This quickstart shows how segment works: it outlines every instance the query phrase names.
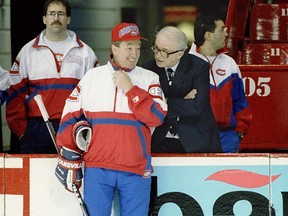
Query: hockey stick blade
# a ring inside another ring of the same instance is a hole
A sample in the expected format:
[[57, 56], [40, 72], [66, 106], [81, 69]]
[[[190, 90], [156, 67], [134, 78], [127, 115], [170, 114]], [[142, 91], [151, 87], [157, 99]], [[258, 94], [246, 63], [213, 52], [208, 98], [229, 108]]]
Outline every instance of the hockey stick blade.
[[89, 216], [89, 214], [85, 204], [83, 201], [81, 194], [75, 182], [73, 182], [72, 185], [73, 191], [75, 195], [80, 206], [84, 216]]

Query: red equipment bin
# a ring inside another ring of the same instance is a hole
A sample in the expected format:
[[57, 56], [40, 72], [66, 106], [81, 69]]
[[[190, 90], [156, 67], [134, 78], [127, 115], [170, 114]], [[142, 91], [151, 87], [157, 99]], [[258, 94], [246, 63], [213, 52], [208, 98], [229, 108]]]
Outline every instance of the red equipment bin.
[[230, 0], [227, 12], [226, 20], [225, 24], [228, 30], [227, 31], [229, 35], [227, 43], [227, 47], [229, 51], [229, 55], [238, 63], [239, 50], [239, 46], [245, 38], [245, 31], [248, 18], [249, 11], [250, 5], [250, 0]]
[[240, 65], [243, 81], [248, 102], [253, 114], [253, 119], [247, 135], [243, 139], [241, 142], [240, 148], [246, 150], [253, 150], [253, 152], [262, 152], [265, 150], [271, 151], [283, 150], [288, 151], [288, 101], [288, 87], [287, 83], [288, 77], [288, 65]]
[[256, 4], [251, 12], [250, 27], [250, 40], [253, 41], [257, 40], [270, 41], [287, 42], [288, 38], [288, 33], [287, 35], [288, 27], [288, 4]]
[[241, 53], [241, 61], [240, 59], [241, 64], [246, 64], [250, 65], [255, 64], [264, 64], [266, 65], [271, 64], [284, 65], [288, 65], [288, 43], [284, 44], [280, 43], [252, 43], [248, 44], [244, 44], [243, 49]]

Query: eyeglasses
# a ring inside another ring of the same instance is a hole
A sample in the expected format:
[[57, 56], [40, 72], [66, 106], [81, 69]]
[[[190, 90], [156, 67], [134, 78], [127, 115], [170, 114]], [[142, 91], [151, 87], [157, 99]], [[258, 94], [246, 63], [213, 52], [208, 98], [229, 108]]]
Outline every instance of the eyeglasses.
[[159, 52], [162, 57], [166, 58], [170, 57], [168, 56], [171, 55], [181, 51], [184, 51], [182, 50], [178, 50], [171, 52], [166, 52], [168, 51], [158, 49], [155, 45], [152, 45], [150, 46], [152, 51], [156, 54]]
[[62, 19], [66, 17], [67, 15], [65, 12], [61, 11], [48, 11], [47, 14], [46, 14], [49, 19], [53, 19], [56, 15], [57, 14], [60, 19]]

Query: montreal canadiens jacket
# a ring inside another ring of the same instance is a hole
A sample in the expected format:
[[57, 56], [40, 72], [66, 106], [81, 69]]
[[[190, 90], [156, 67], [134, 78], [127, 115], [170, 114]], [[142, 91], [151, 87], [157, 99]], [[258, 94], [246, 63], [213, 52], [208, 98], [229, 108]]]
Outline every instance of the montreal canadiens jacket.
[[73, 128], [77, 122], [84, 119], [92, 126], [92, 139], [88, 150], [84, 155], [85, 167], [97, 167], [130, 172], [145, 176], [149, 176], [152, 171], [150, 150], [151, 136], [154, 128], [162, 124], [167, 112], [167, 105], [160, 87], [158, 75], [153, 72], [137, 66], [132, 71], [127, 72], [134, 86], [126, 94], [115, 86], [112, 79], [114, 70], [110, 62], [106, 65], [94, 68], [88, 71], [68, 98], [64, 108], [59, 130], [57, 136], [57, 144], [74, 150], [79, 151], [73, 139]]
[[238, 132], [245, 134], [250, 126], [252, 119], [252, 113], [246, 98], [242, 79], [239, 67], [233, 59], [229, 56], [224, 53], [219, 53], [212, 62], [208, 61], [207, 57], [199, 53], [197, 48], [195, 44], [193, 44], [189, 52], [190, 54], [195, 55], [210, 63], [210, 102], [217, 124], [221, 131], [222, 127], [225, 130], [230, 128]]
[[60, 119], [66, 99], [84, 75], [86, 71], [97, 65], [98, 61], [92, 49], [80, 40], [72, 30], [67, 32], [73, 39], [68, 45], [63, 57], [61, 65], [56, 61], [54, 53], [45, 45], [44, 41], [45, 30], [43, 30], [36, 38], [26, 44], [21, 50], [17, 56], [15, 61], [10, 71], [10, 76], [11, 86], [9, 90], [9, 97], [7, 101], [6, 117], [10, 129], [20, 137], [24, 133], [28, 118], [35, 117], [42, 117], [39, 109], [33, 97], [37, 94], [41, 95], [49, 115], [50, 119]]

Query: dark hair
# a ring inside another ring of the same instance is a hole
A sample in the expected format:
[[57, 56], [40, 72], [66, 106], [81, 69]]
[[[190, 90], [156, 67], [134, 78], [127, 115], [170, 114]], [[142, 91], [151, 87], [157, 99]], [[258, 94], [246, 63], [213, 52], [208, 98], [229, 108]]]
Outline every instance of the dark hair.
[[120, 45], [122, 41], [115, 41], [111, 43], [117, 47], [120, 47]]
[[223, 16], [222, 16], [219, 14], [214, 13], [210, 12], [202, 12], [196, 17], [194, 29], [194, 34], [195, 42], [194, 42], [198, 48], [199, 47], [202, 46], [205, 41], [205, 37], [204, 36], [207, 31], [212, 32], [214, 32], [216, 27], [216, 21], [220, 20], [224, 21]]
[[47, 16], [46, 15], [48, 8], [48, 7], [51, 3], [62, 4], [66, 9], [67, 18], [68, 17], [72, 16], [71, 15], [71, 6], [69, 2], [67, 1], [69, 0], [48, 0], [44, 3], [43, 10], [43, 16]]

